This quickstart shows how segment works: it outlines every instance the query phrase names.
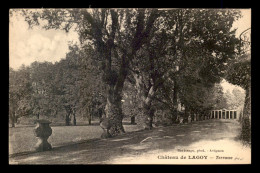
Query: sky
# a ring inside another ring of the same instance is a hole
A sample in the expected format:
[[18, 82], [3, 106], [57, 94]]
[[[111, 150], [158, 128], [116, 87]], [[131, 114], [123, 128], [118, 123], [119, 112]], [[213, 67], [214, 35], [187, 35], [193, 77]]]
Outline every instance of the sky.
[[65, 31], [57, 30], [44, 30], [39, 27], [35, 27], [32, 29], [28, 29], [29, 27], [22, 17], [14, 16], [16, 17], [10, 18], [9, 29], [9, 66], [16, 70], [23, 64], [27, 66], [28, 65], [35, 61], [39, 61], [41, 62], [45, 61], [54, 62], [58, 61], [63, 58], [65, 58], [65, 56], [68, 51], [68, 43], [71, 41], [78, 42], [78, 36], [76, 32], [65, 33]]
[[[9, 19], [9, 66], [16, 70], [23, 64], [27, 66], [28, 65], [35, 61], [44, 62], [42, 61], [56, 62], [65, 57], [68, 50], [68, 43], [71, 41], [78, 44], [78, 37], [77, 33], [71, 30], [69, 33], [65, 33], [65, 31], [57, 30], [44, 30], [39, 27], [35, 27], [32, 29], [27, 29], [29, 28], [28, 24], [24, 20], [24, 18], [20, 16], [15, 15]], [[243, 17], [238, 21], [234, 23], [233, 28], [238, 28], [236, 33], [237, 38], [241, 32], [251, 27], [251, 11], [252, 10], [248, 9], [241, 10]], [[230, 85], [228, 85], [224, 80], [223, 85], [227, 88], [232, 89]]]
[[241, 10], [242, 15], [242, 19], [241, 17], [238, 21], [234, 22], [233, 27], [233, 28], [237, 28], [236, 36], [239, 37], [240, 33], [249, 28], [251, 28], [251, 9], [245, 9]]

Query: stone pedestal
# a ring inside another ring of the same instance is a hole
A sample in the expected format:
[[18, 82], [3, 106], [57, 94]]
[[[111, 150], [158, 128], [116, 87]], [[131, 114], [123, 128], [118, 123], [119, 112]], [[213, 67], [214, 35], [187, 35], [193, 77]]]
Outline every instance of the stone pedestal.
[[36, 120], [37, 125], [36, 126], [34, 130], [34, 133], [35, 135], [38, 139], [38, 141], [35, 147], [36, 149], [36, 151], [44, 151], [52, 149], [51, 143], [50, 145], [47, 140], [52, 133], [52, 130], [50, 126], [49, 125], [51, 122], [47, 120]]

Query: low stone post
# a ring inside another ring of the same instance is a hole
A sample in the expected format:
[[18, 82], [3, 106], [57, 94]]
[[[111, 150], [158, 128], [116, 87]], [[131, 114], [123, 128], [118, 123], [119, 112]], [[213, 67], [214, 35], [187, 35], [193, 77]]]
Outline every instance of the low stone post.
[[192, 118], [191, 117], [189, 114], [188, 119], [188, 123], [191, 123]]
[[51, 143], [50, 145], [47, 140], [52, 133], [52, 130], [50, 126], [49, 125], [51, 122], [47, 120], [36, 120], [37, 125], [36, 126], [34, 130], [34, 133], [35, 135], [38, 139], [38, 141], [35, 147], [36, 149], [36, 151], [44, 151], [52, 149]]

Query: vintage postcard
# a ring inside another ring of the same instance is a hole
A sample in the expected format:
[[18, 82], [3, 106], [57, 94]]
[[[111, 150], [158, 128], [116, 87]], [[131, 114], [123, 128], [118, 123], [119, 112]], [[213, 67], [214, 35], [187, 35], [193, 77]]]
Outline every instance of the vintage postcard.
[[251, 9], [226, 9], [142, 8], [75, 8], [42, 9], [10, 9], [9, 16], [9, 164], [37, 165], [76, 164], [171, 164], [199, 165], [218, 164], [251, 164]]

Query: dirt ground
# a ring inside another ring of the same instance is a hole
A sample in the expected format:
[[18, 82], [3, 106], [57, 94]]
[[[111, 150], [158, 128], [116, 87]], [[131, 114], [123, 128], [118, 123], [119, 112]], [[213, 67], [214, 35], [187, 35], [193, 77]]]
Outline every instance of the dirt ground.
[[211, 119], [188, 124], [154, 128], [153, 130], [145, 131], [130, 132], [110, 139], [100, 139], [67, 146], [54, 148], [50, 151], [29, 154], [9, 158], [9, 163], [12, 164], [184, 164], [236, 164], [251, 163], [251, 150], [249, 147], [243, 146], [237, 138], [240, 128], [239, 123], [235, 120], [215, 120]]

